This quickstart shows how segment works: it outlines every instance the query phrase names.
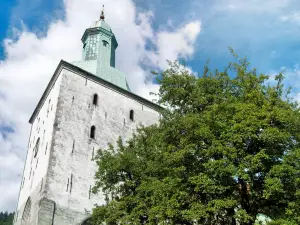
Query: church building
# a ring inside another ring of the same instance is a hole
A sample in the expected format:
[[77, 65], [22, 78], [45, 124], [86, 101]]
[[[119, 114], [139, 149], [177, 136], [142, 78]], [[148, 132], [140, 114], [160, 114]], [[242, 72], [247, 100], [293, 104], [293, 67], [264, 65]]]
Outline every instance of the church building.
[[105, 196], [100, 193], [96, 195], [91, 192], [94, 184], [94, 177], [97, 167], [94, 158], [98, 149], [107, 147], [108, 143], [115, 143], [119, 136], [126, 140], [130, 137], [140, 123], [147, 126], [159, 121], [159, 106], [131, 92], [125, 74], [115, 68], [115, 56], [118, 45], [117, 40], [109, 25], [105, 21], [103, 10], [100, 19], [93, 23], [90, 28], [86, 29], [81, 39], [83, 44], [82, 53], [82, 60], [70, 63], [62, 60], [56, 69], [30, 119], [31, 128], [26, 159], [21, 184], [18, 203], [14, 220], [14, 225], [84, 225], [88, 224], [90, 215], [95, 204], [101, 205], [105, 203]]

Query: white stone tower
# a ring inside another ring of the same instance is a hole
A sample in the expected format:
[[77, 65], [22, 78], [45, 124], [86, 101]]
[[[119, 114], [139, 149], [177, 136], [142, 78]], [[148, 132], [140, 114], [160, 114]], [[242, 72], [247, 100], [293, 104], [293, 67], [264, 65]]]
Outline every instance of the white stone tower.
[[20, 190], [19, 199], [14, 221], [14, 225], [73, 225], [88, 224], [89, 213], [96, 203], [100, 204], [104, 203], [104, 196], [100, 194], [96, 196], [90, 192], [94, 182], [93, 178], [97, 168], [95, 163], [92, 159], [100, 147], [105, 148], [108, 142], [114, 143], [119, 136], [128, 139], [138, 124], [151, 125], [159, 120], [159, 106], [130, 92], [124, 74], [115, 68], [115, 50], [118, 45], [115, 37], [110, 27], [104, 20], [103, 10], [100, 19], [87, 29], [82, 37], [83, 47], [83, 56], [82, 61], [69, 63], [62, 60], [59, 64], [30, 119], [31, 129], [26, 160]]

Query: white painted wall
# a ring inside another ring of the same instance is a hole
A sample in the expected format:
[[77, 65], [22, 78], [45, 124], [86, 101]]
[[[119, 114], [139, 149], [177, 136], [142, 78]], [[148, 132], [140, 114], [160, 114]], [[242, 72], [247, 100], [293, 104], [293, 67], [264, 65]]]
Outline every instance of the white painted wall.
[[[47, 169], [49, 160], [49, 151], [52, 138], [53, 129], [53, 125], [56, 113], [57, 103], [60, 87], [61, 81], [61, 77], [58, 77], [38, 114], [37, 115], [32, 125], [31, 130], [30, 138], [29, 139], [27, 157], [25, 163], [18, 204], [18, 211], [21, 206], [25, 204], [28, 198], [31, 194], [37, 187], [37, 184], [41, 186], [42, 178], [43, 180], [43, 186], [45, 183], [45, 178], [44, 178], [47, 173]], [[34, 156], [34, 149], [36, 142], [39, 137], [40, 139], [40, 144], [38, 152], [35, 158]], [[22, 212], [20, 212], [19, 216], [22, 216]], [[47, 151], [45, 150], [47, 145]]]
[[[91, 211], [95, 203], [100, 204], [104, 203], [104, 196], [95, 196], [92, 194], [89, 200], [89, 189], [94, 183], [94, 175], [97, 169], [95, 161], [91, 161], [94, 148], [94, 155], [97, 149], [107, 147], [108, 142], [115, 143], [118, 137], [120, 136], [126, 139], [132, 134], [138, 124], [150, 125], [159, 121], [159, 113], [134, 99], [117, 92], [91, 80], [88, 80], [84, 77], [64, 69], [61, 73], [62, 79], [57, 111], [57, 126], [54, 132], [54, 142], [51, 151], [51, 155], [49, 163], [49, 170], [47, 176], [47, 188], [46, 197], [56, 202], [58, 208], [61, 207], [74, 211], [84, 213], [86, 210]], [[92, 125], [96, 126], [96, 140], [89, 138], [90, 130]], [[98, 106], [93, 105], [92, 100], [95, 93], [99, 95]], [[129, 117], [129, 113], [132, 108], [135, 113], [135, 122], [130, 121]], [[72, 190], [70, 190], [71, 175], [72, 177]], [[57, 222], [57, 224], [69, 224], [66, 222]]]
[[[96, 163], [92, 159], [98, 149], [107, 147], [108, 142], [115, 144], [116, 140], [120, 136], [125, 140], [129, 138], [135, 130], [137, 125], [142, 124], [147, 126], [159, 121], [159, 113], [133, 98], [118, 92], [92, 80], [88, 80], [83, 76], [67, 69], [62, 69], [57, 79], [32, 125], [27, 157], [23, 175], [24, 183], [21, 187], [15, 224], [20, 224], [24, 206], [29, 196], [33, 200], [31, 224], [38, 224], [41, 219], [51, 219], [51, 213], [55, 213], [53, 223], [57, 225], [69, 225], [80, 224], [82, 220], [88, 216], [86, 212], [90, 212], [95, 204], [104, 204], [104, 198], [102, 194], [96, 196], [89, 192], [94, 183], [94, 176], [97, 169]], [[49, 212], [38, 204], [43, 197], [55, 202], [55, 211]], [[93, 124], [96, 128], [96, 139], [90, 139], [90, 129]], [[34, 148], [38, 138], [40, 138], [40, 146], [36, 157], [34, 157]], [[93, 94], [98, 94], [98, 106], [93, 105]], [[130, 120], [129, 116], [130, 110], [134, 110], [134, 121]], [[39, 210], [50, 215], [40, 216]]]

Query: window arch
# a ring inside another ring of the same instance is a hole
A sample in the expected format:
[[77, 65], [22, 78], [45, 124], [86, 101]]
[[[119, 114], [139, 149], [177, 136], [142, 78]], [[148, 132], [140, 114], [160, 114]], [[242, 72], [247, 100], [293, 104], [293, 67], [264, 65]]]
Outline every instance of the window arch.
[[109, 44], [106, 40], [102, 40], [103, 44], [103, 46], [108, 46]]
[[35, 145], [34, 150], [33, 148], [34, 153], [34, 157], [36, 157], [39, 149], [40, 142], [40, 138], [38, 138]]
[[82, 225], [92, 225], [92, 219], [90, 218], [88, 218], [84, 220], [81, 224]]
[[134, 121], [134, 110], [130, 110], [130, 120], [133, 121]]
[[90, 132], [90, 138], [95, 139], [95, 134], [96, 130], [95, 126], [92, 126]]
[[98, 105], [98, 95], [96, 94], [94, 94], [93, 99], [93, 103], [94, 105]]
[[30, 196], [27, 200], [22, 216], [21, 225], [29, 225], [31, 216], [31, 201]]

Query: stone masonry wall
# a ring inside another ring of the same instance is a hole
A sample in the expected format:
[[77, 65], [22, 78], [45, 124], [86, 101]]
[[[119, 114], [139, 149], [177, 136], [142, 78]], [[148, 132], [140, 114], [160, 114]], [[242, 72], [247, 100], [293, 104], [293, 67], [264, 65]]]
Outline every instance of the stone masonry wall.
[[[47, 96], [31, 126], [31, 133], [29, 139], [26, 161], [24, 166], [23, 175], [21, 183], [18, 204], [16, 211], [14, 223], [15, 225], [19, 225], [21, 222], [20, 218], [22, 217], [24, 211], [24, 207], [28, 198], [31, 198], [32, 203], [31, 214], [31, 218], [37, 219], [37, 213], [38, 207], [34, 207], [39, 204], [39, 200], [44, 192], [44, 188], [46, 181], [46, 176], [48, 167], [49, 157], [51, 149], [51, 144], [53, 136], [53, 127], [56, 114], [57, 103], [60, 87], [61, 77], [58, 77], [51, 88]], [[35, 148], [38, 138], [39, 140], [39, 146], [37, 150]], [[31, 222], [30, 225], [35, 225], [37, 221], [35, 223]]]
[[[130, 137], [138, 124], [151, 125], [159, 120], [159, 114], [153, 109], [131, 98], [106, 87], [99, 83], [89, 80], [84, 77], [64, 69], [61, 73], [62, 79], [57, 108], [56, 120], [54, 126], [53, 140], [47, 175], [47, 183], [45, 189], [45, 197], [55, 203], [54, 225], [69, 225], [80, 224], [90, 213], [95, 204], [104, 204], [104, 197], [101, 193], [97, 195], [91, 194], [91, 189], [94, 183], [94, 175], [97, 168], [93, 158], [99, 148], [106, 148], [108, 142], [114, 143], [120, 135], [124, 140]], [[96, 127], [95, 139], [90, 139], [90, 131], [92, 125]], [[98, 102], [97, 106], [93, 105], [93, 95], [98, 94]], [[130, 121], [129, 114], [130, 110], [134, 110], [134, 121]]]

